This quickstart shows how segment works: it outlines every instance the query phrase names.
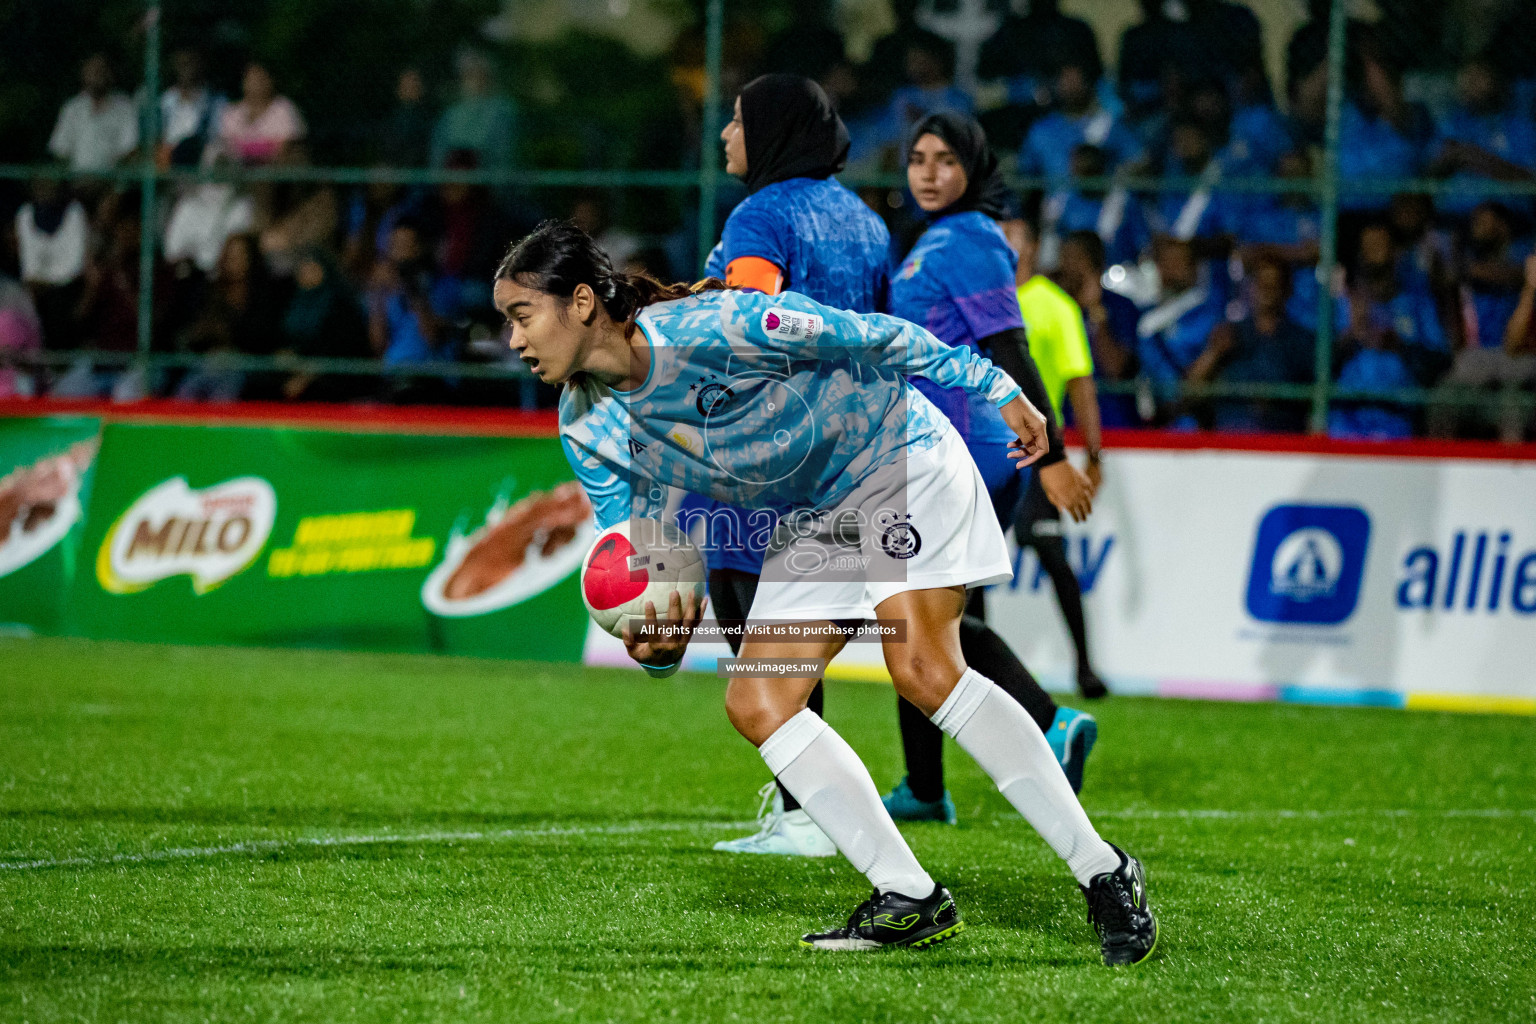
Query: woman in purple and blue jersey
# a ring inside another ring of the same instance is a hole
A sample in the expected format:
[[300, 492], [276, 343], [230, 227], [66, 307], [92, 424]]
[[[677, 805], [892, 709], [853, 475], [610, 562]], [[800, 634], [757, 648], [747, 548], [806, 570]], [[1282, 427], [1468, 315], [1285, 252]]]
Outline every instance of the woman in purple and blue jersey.
[[[1020, 381], [1037, 376], [1030, 359], [1015, 281], [1017, 259], [1000, 226], [1008, 193], [982, 128], [973, 118], [941, 112], [916, 124], [908, 148], [908, 187], [930, 223], [892, 279], [889, 312], [928, 329], [946, 343], [983, 354]], [[1097, 733], [1091, 715], [1055, 705], [998, 636], [985, 626], [984, 590], [971, 590], [961, 638], [969, 640], [966, 656], [998, 680], [1027, 679], [1028, 683], [1004, 687], [1026, 708], [1046, 735], [1076, 790], [1081, 785], [1082, 763]], [[913, 378], [911, 384], [944, 413], [964, 440], [984, 480], [1000, 523], [1006, 531], [1029, 478], [1006, 457], [1007, 426], [994, 408], [960, 391], [932, 387], [927, 380]], [[953, 820], [955, 809], [943, 785], [942, 734], [907, 701], [898, 701], [908, 774], [885, 799], [894, 817], [906, 820]], [[1081, 520], [1091, 508], [1092, 486], [1067, 460], [1054, 420], [1051, 451], [1033, 468], [1051, 502]]]

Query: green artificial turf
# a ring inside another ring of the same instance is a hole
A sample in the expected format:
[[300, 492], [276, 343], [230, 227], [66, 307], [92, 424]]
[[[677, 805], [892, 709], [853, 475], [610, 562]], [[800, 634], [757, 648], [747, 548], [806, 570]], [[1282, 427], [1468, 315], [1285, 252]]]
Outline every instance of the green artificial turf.
[[[904, 829], [929, 871], [952, 888], [969, 928], [934, 950], [832, 955], [798, 948], [799, 933], [840, 921], [867, 891], [844, 861], [733, 857], [708, 848], [754, 811], [765, 768], [724, 719], [719, 681], [695, 676], [655, 682], [638, 673], [464, 659], [44, 641], [0, 641], [0, 989], [0, 1021], [694, 1020], [703, 1021], [1530, 1021], [1536, 1013], [1536, 763], [1530, 719], [1348, 709], [1114, 699], [1093, 708], [1102, 725], [1083, 800], [1105, 836], [1143, 858], [1163, 928], [1158, 959], [1132, 969], [1103, 968], [1072, 878], [966, 757], [951, 747], [949, 779], [962, 824]], [[890, 689], [853, 683], [829, 686], [827, 713], [886, 787], [902, 773]]]

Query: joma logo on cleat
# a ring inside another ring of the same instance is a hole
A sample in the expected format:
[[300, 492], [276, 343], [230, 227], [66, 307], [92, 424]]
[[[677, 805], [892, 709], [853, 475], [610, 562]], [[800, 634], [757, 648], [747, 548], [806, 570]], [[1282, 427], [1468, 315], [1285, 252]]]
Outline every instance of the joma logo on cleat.
[[874, 921], [894, 930], [902, 931], [910, 929], [921, 919], [920, 913], [913, 913], [901, 919], [900, 924], [889, 914], [876, 915]]

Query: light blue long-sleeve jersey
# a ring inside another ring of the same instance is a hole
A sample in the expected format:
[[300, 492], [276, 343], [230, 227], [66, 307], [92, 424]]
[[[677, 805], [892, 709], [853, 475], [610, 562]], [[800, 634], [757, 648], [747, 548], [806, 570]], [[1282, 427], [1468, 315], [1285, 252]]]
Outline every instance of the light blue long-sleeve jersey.
[[634, 391], [616, 391], [582, 374], [562, 395], [559, 411], [560, 435], [566, 455], [593, 503], [600, 529], [633, 516], [660, 517], [669, 486], [749, 507], [831, 508], [876, 470], [936, 444], [950, 425], [903, 377], [912, 374], [983, 396], [1001, 407], [1021, 393], [1012, 379], [972, 349], [947, 345], [922, 328], [893, 316], [838, 311], [791, 291], [773, 296], [725, 289], [647, 307], [637, 319], [651, 350], [650, 372]]

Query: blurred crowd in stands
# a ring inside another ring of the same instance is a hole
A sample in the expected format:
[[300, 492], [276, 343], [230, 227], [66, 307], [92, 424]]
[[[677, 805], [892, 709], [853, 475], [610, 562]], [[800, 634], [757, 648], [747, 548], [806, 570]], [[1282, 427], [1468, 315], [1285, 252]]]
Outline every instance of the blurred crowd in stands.
[[[1332, 404], [1329, 428], [1336, 436], [1529, 436], [1533, 417], [1522, 397], [1536, 384], [1536, 197], [1496, 186], [1536, 180], [1536, 10], [1518, 3], [1477, 48], [1425, 67], [1411, 33], [1349, 22], [1339, 164], [1338, 273], [1321, 281], [1317, 271], [1323, 228], [1316, 191], [1327, 107], [1327, 3], [1314, 2], [1271, 79], [1259, 20], [1245, 5], [1218, 0], [1143, 0], [1143, 18], [1120, 36], [1111, 74], [1103, 58], [1112, 42], [1050, 0], [1031, 0], [967, 56], [913, 0], [893, 0], [896, 25], [861, 63], [851, 60], [823, 2], [798, 3], [795, 24], [778, 38], [728, 38], [725, 101], [756, 72], [783, 69], [816, 78], [838, 106], [851, 132], [850, 173], [899, 171], [908, 127], [943, 108], [977, 115], [1027, 186], [1018, 198], [1040, 241], [1040, 262], [1082, 306], [1100, 379], [1127, 385], [1101, 399], [1106, 425], [1173, 425], [1247, 431], [1305, 430], [1306, 399], [1179, 399], [1179, 382], [1309, 385], [1321, 370], [1355, 397]], [[39, 178], [15, 198], [14, 229], [0, 264], [0, 392], [78, 396], [507, 402], [507, 388], [447, 377], [317, 375], [242, 367], [237, 356], [286, 354], [376, 360], [386, 365], [504, 359], [488, 278], [508, 242], [545, 215], [575, 216], [622, 266], [672, 278], [694, 273], [696, 223], [686, 213], [665, 230], [629, 228], [613, 208], [618, 191], [539, 192], [498, 186], [162, 181], [154, 216], [153, 350], [197, 356], [187, 368], [150, 371], [81, 359], [48, 368], [27, 365], [27, 352], [136, 349], [140, 300], [141, 199], [134, 184], [87, 176], [146, 160], [138, 101], [119, 88], [107, 56], [91, 56], [80, 69], [80, 91], [60, 106], [48, 154], [84, 178]], [[466, 48], [445, 82], [417, 67], [399, 70], [392, 108], [374, 124], [350, 126], [350, 137], [367, 139], [372, 166], [489, 172], [527, 165], [519, 108], [499, 81], [493, 52]], [[213, 89], [197, 50], [171, 52], [151, 154], [162, 169], [324, 165], [309, 146], [310, 125], [265, 64], [249, 62], [234, 96]], [[635, 153], [633, 166], [697, 166], [697, 40], [683, 36], [672, 76], [679, 103], [649, 133], [660, 153]], [[898, 250], [922, 230], [903, 191], [869, 187], [861, 193], [891, 223]], [[1445, 399], [1419, 408], [1362, 393], [1432, 387]], [[1322, 316], [1336, 331], [1330, 364], [1318, 365], [1315, 337]], [[1387, 179], [1433, 181], [1443, 188], [1406, 188]]]

